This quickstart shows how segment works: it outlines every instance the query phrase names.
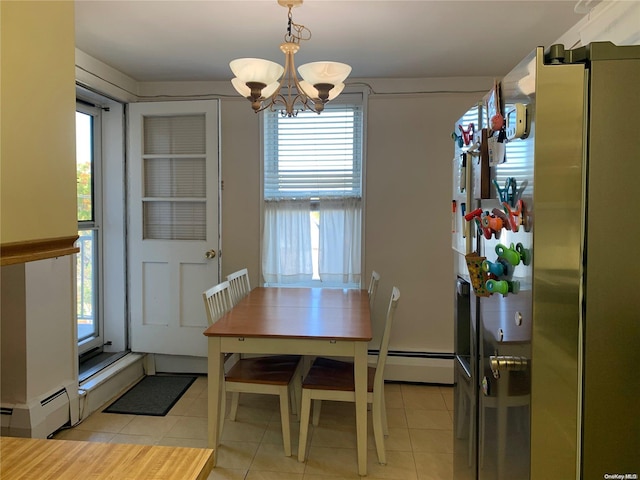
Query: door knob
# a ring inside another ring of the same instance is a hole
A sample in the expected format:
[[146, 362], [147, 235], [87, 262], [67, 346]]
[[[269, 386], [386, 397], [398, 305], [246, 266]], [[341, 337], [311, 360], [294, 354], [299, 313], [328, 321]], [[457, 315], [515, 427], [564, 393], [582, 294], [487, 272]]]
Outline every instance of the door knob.
[[206, 252], [205, 253], [205, 257], [208, 259], [212, 259], [216, 257], [216, 251], [212, 249]]

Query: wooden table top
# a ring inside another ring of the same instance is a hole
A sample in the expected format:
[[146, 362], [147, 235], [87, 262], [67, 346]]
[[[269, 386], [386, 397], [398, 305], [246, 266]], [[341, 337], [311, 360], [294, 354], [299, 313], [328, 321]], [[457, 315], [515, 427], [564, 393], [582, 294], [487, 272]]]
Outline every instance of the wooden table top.
[[51, 440], [13, 437], [0, 437], [0, 479], [5, 480], [99, 480], [206, 480], [213, 467], [213, 449], [106, 443], [62, 440]]
[[258, 287], [254, 289], [234, 307], [203, 333], [207, 336], [222, 336], [326, 339], [358, 341], [371, 341], [372, 335], [368, 295], [367, 290], [347, 289], [296, 288]]

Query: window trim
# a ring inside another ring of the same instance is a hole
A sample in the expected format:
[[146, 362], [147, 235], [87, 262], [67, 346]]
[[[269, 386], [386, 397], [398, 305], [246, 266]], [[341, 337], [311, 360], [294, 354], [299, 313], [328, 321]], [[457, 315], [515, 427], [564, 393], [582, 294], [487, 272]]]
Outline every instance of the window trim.
[[[361, 182], [360, 193], [362, 213], [361, 224], [361, 281], [359, 285], [354, 284], [345, 287], [345, 284], [333, 285], [317, 280], [306, 282], [297, 283], [289, 286], [333, 288], [366, 288], [364, 275], [365, 267], [366, 238], [364, 234], [366, 230], [366, 203], [367, 137], [368, 99], [369, 90], [365, 87], [347, 87], [346, 92], [330, 103], [334, 105], [354, 103], [358, 102], [361, 106], [361, 161], [360, 170]], [[264, 282], [262, 272], [263, 258], [262, 247], [264, 239], [265, 203], [264, 182], [265, 168], [265, 111], [260, 116], [260, 204], [260, 266], [262, 285], [267, 286], [282, 286], [279, 284]], [[319, 199], [311, 198], [312, 211], [317, 211], [319, 203]]]

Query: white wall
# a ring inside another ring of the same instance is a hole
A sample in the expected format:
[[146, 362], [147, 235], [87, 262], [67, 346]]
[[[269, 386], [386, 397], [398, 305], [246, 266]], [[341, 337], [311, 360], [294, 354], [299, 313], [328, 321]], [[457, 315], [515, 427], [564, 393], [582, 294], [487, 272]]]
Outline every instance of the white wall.
[[222, 134], [221, 143], [222, 159], [221, 178], [224, 184], [221, 203], [222, 211], [222, 278], [231, 273], [245, 267], [249, 267], [251, 286], [261, 285], [260, 268], [260, 244], [256, 240], [260, 238], [261, 229], [260, 218], [261, 205], [260, 194], [261, 169], [260, 164], [260, 135], [258, 134], [260, 126], [260, 117], [247, 107], [247, 101], [240, 98], [236, 100], [222, 100], [221, 105], [221, 116]]
[[599, 41], [610, 41], [617, 45], [640, 45], [640, 3], [636, 0], [608, 0], [600, 3], [578, 23], [555, 42], [562, 44], [567, 48], [571, 48]]
[[[15, 410], [10, 418], [2, 417], [2, 433], [10, 435], [44, 437], [70, 420], [69, 411], [78, 412], [78, 355], [73, 282], [59, 280], [73, 278], [75, 257], [69, 255], [53, 259], [49, 259], [1, 267], [2, 300], [1, 347], [1, 406]], [[59, 423], [51, 425], [46, 416], [46, 407], [41, 405], [40, 401], [63, 388], [67, 389], [61, 400], [63, 414]]]
[[126, 270], [125, 201], [126, 191], [125, 166], [122, 161], [125, 149], [124, 142], [124, 127], [123, 106], [116, 102], [107, 102], [109, 110], [102, 113], [102, 130], [103, 149], [102, 160], [103, 178], [120, 179], [115, 182], [102, 182], [104, 208], [102, 214], [103, 258], [109, 260], [102, 265], [103, 277], [103, 295], [106, 300], [103, 307], [104, 325], [103, 341], [111, 344], [104, 346], [104, 352], [123, 352], [127, 347], [126, 280]]
[[[377, 270], [381, 275], [379, 297], [374, 310], [374, 332], [376, 340], [380, 337], [385, 311], [392, 285], [398, 286], [402, 295], [397, 311], [389, 349], [410, 352], [453, 353], [453, 258], [451, 248], [451, 184], [453, 149], [451, 134], [454, 121], [477, 100], [478, 94], [446, 94], [401, 96], [389, 95], [374, 96], [370, 99], [368, 121], [365, 236], [366, 242], [366, 271]], [[478, 81], [479, 85], [489, 88], [491, 79]]]

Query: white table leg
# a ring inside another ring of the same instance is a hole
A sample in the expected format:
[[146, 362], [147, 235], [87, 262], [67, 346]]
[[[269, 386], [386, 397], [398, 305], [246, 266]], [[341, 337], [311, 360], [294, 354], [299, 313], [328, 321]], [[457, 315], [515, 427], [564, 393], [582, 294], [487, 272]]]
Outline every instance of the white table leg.
[[223, 393], [221, 387], [223, 376], [223, 360], [220, 347], [220, 337], [209, 337], [208, 340], [208, 447], [214, 449], [213, 464], [215, 466], [217, 459], [217, 454], [219, 442], [220, 422], [224, 421], [224, 417], [220, 415], [221, 405], [221, 394]]
[[362, 476], [366, 475], [367, 471], [367, 342], [355, 342], [354, 368], [355, 386], [355, 400], [356, 416], [357, 438], [358, 466], [358, 473]]

